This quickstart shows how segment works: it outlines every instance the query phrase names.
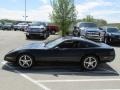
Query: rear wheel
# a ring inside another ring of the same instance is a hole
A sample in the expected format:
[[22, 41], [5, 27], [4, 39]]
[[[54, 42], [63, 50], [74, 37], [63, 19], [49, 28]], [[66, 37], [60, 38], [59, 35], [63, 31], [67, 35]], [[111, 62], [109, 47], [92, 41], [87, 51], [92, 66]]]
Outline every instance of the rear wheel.
[[32, 67], [34, 63], [34, 62], [33, 58], [29, 55], [25, 54], [21, 55], [18, 57], [18, 64], [21, 68], [28, 69]]
[[82, 61], [81, 65], [82, 69], [87, 70], [93, 70], [97, 68], [98, 64], [98, 58], [94, 56], [86, 56], [88, 57], [84, 57], [82, 60]]

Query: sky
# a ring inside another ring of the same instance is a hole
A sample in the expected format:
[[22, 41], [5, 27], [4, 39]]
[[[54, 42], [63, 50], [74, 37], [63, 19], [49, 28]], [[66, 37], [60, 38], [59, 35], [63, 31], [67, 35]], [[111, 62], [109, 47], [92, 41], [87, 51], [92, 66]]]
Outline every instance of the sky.
[[[77, 16], [78, 19], [84, 18], [87, 15], [91, 15], [95, 17], [93, 18], [100, 19], [104, 19], [108, 21], [110, 23], [120, 23], [120, 0], [75, 0], [75, 4], [76, 8]], [[50, 0], [26, 0], [27, 2], [27, 20], [34, 21], [50, 21], [50, 19], [49, 17], [52, 12], [52, 8], [50, 2]], [[24, 10], [25, 0], [0, 0], [0, 19], [7, 19], [20, 20], [24, 20]]]

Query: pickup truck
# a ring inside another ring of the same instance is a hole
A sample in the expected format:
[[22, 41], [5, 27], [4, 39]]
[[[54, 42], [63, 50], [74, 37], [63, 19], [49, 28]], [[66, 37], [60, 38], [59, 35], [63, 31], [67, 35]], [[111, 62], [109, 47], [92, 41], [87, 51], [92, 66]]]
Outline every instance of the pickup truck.
[[44, 40], [45, 39], [49, 37], [49, 32], [46, 27], [46, 24], [41, 22], [33, 22], [32, 24], [31, 22], [31, 26], [30, 24], [26, 30], [26, 39], [33, 39], [31, 38], [36, 37], [41, 38], [41, 36]]
[[81, 22], [76, 25], [75, 26], [73, 32], [73, 36], [77, 37], [81, 37], [80, 36], [84, 38], [96, 41], [103, 42], [104, 40], [104, 35], [105, 35], [104, 31], [102, 31], [98, 28], [96, 24], [91, 22]]
[[102, 29], [105, 33], [105, 42], [106, 44], [115, 43], [120, 43], [120, 30], [116, 27], [109, 26], [105, 26], [103, 27], [102, 28]]
[[28, 28], [28, 24], [26, 23], [19, 23], [13, 26], [13, 27], [15, 31], [20, 30], [20, 31], [24, 31]]
[[47, 26], [47, 30], [51, 33], [49, 34], [53, 34], [53, 35], [58, 32], [59, 32], [59, 27], [56, 25], [52, 24], [48, 24]]

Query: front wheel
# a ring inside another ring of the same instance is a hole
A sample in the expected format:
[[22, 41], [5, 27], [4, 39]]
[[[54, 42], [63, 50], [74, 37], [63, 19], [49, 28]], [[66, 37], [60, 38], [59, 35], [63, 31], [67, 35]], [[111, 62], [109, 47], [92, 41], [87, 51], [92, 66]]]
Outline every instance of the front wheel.
[[33, 58], [29, 55], [24, 54], [18, 57], [18, 64], [21, 68], [28, 69], [32, 67], [34, 62]]
[[80, 33], [77, 31], [73, 31], [73, 36], [78, 37], [80, 37]]
[[44, 32], [43, 39], [46, 39], [47, 37], [47, 33], [45, 33]]
[[31, 37], [27, 35], [26, 34], [26, 38], [27, 40], [31, 39]]
[[111, 39], [109, 38], [105, 38], [104, 42], [107, 44], [110, 44]]
[[87, 70], [93, 70], [97, 68], [98, 64], [98, 58], [93, 56], [86, 56], [88, 57], [84, 57], [82, 60], [82, 61], [81, 65], [82, 69]]

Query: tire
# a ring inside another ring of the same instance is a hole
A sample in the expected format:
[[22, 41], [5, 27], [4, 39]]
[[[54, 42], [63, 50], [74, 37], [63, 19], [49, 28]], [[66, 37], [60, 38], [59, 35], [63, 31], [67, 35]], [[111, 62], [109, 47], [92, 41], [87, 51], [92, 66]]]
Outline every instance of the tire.
[[56, 32], [54, 30], [51, 32], [54, 36]]
[[80, 33], [75, 31], [73, 31], [73, 36], [78, 37], [80, 36]]
[[18, 59], [17, 63], [21, 68], [26, 69], [30, 69], [34, 64], [34, 62], [33, 57], [27, 54], [23, 54], [19, 56]]
[[91, 71], [96, 69], [98, 65], [98, 58], [94, 56], [88, 56], [84, 57], [81, 61], [81, 67], [84, 71], [85, 70]]
[[45, 33], [44, 32], [43, 39], [46, 39], [47, 37], [47, 33]]
[[31, 37], [26, 35], [26, 39], [31, 39]]
[[105, 38], [104, 42], [107, 44], [110, 44], [110, 38]]
[[50, 36], [50, 32], [48, 30], [47, 35], [48, 38]]

